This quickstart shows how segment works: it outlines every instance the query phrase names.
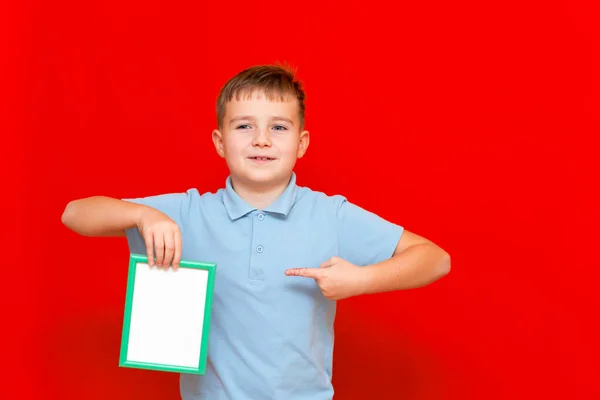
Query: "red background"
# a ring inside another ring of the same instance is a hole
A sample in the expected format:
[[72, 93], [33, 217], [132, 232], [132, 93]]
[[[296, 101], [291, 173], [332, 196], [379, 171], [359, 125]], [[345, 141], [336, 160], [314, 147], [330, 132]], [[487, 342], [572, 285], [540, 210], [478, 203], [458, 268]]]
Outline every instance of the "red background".
[[350, 200], [437, 242], [453, 256], [453, 271], [441, 281], [424, 289], [351, 299], [340, 303], [333, 378], [338, 399], [600, 399], [599, 379], [598, 277], [599, 172], [597, 136], [600, 132], [600, 24], [594, 1], [509, 1], [491, 3], [467, 0], [418, 2], [280, 2], [114, 1], [15, 2], [10, 10], [2, 8], [3, 100], [5, 250], [2, 297], [5, 321], [3, 398], [88, 399], [161, 399], [178, 397], [177, 375], [117, 368], [126, 281], [127, 249], [123, 239], [82, 239], [62, 226], [59, 219], [68, 200], [91, 195], [140, 196], [195, 188], [211, 192], [222, 186], [228, 171], [213, 149], [209, 134], [215, 125], [214, 102], [220, 86], [232, 75], [251, 64], [287, 61], [296, 66], [307, 91], [307, 121], [313, 138], [307, 157], [298, 164], [299, 183], [320, 191], [345, 194]]

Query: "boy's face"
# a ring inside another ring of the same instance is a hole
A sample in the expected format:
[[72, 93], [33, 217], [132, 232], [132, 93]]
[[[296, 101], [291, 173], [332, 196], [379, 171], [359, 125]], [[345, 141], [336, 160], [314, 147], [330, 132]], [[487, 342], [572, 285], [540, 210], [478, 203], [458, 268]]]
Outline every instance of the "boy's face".
[[302, 157], [306, 152], [309, 142], [309, 135], [307, 131], [301, 131], [297, 99], [291, 97], [285, 101], [271, 101], [260, 91], [255, 91], [251, 97], [240, 96], [240, 100], [233, 99], [227, 105], [221, 128], [213, 132], [213, 141], [219, 155], [225, 159], [233, 179], [252, 185], [259, 185], [283, 183], [289, 179], [297, 159]]

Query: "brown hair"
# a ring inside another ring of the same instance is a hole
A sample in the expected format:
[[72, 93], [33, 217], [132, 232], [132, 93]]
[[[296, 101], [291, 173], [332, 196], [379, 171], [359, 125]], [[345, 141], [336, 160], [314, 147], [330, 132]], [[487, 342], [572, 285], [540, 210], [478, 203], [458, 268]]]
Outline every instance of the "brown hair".
[[287, 95], [298, 99], [299, 109], [300, 128], [302, 129], [304, 125], [305, 103], [305, 94], [301, 84], [295, 77], [295, 72], [288, 66], [277, 65], [260, 65], [251, 67], [242, 71], [230, 79], [222, 88], [217, 99], [216, 105], [217, 123], [220, 129], [224, 117], [226, 104], [233, 99], [234, 95], [238, 100], [242, 94], [248, 96], [258, 89], [266, 95], [269, 100], [274, 100], [278, 98], [283, 102]]

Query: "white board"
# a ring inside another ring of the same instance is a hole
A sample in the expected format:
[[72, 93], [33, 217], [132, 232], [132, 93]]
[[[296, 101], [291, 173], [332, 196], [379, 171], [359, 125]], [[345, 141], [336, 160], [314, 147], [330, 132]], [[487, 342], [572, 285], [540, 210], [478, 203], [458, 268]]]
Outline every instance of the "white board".
[[181, 261], [180, 266], [177, 270], [149, 266], [146, 257], [139, 255], [131, 255], [120, 362], [120, 366], [176, 372], [203, 374], [207, 355], [208, 333], [210, 329], [210, 315], [215, 266], [214, 264], [185, 261]]

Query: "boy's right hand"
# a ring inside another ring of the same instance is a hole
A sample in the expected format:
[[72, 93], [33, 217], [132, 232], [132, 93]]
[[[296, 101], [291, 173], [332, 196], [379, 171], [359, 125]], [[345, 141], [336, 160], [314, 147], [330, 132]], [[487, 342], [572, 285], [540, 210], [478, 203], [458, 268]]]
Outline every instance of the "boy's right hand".
[[137, 223], [137, 227], [145, 242], [149, 266], [153, 266], [156, 257], [156, 265], [160, 267], [169, 267], [178, 268], [181, 258], [182, 245], [181, 232], [179, 226], [170, 218], [165, 214], [153, 208], [146, 208], [140, 215]]

